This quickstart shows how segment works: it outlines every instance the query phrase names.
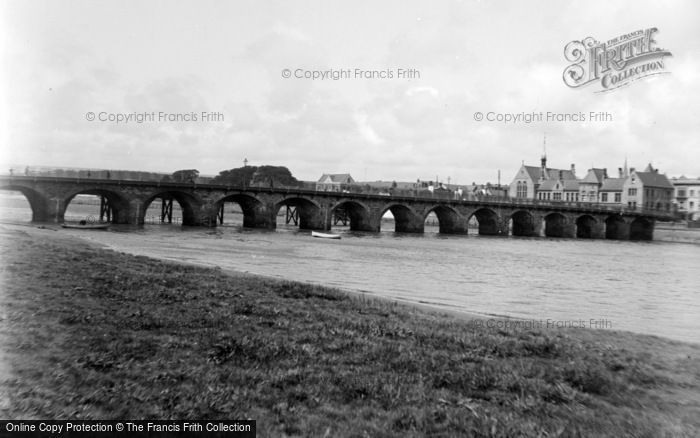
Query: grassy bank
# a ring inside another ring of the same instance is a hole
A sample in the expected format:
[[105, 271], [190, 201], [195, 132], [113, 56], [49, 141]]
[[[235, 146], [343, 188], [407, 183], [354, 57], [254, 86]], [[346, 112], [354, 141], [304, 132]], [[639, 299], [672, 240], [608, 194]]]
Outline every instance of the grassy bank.
[[218, 270], [174, 264], [112, 252], [62, 237], [55, 231], [33, 230], [25, 232], [7, 231], [0, 236], [3, 256], [0, 332], [6, 371], [0, 379], [11, 399], [1, 416], [12, 418], [191, 418], [257, 419], [259, 436], [303, 435], [318, 436], [397, 436], [434, 434], [470, 436], [697, 436], [700, 432], [700, 347], [658, 338], [605, 331], [577, 330], [494, 330], [466, 320], [426, 312], [380, 300], [367, 300], [319, 287], [242, 275], [227, 275]]

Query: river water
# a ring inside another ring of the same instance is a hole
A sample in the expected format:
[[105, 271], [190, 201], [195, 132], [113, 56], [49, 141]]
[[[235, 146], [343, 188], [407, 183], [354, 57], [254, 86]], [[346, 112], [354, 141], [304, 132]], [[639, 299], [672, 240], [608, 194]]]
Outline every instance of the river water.
[[424, 235], [400, 234], [391, 232], [361, 233], [341, 229], [342, 240], [313, 239], [309, 232], [282, 225], [274, 231], [244, 229], [239, 226], [224, 226], [213, 229], [181, 227], [175, 225], [113, 226], [107, 231], [69, 230], [54, 226], [59, 231], [129, 253], [238, 271], [331, 286], [412, 303], [421, 303], [452, 311], [526, 319], [534, 324], [566, 324], [587, 328], [594, 327], [658, 335], [680, 340], [699, 342], [700, 336], [700, 245], [683, 243], [477, 236], [441, 236], [434, 227], [427, 227]]

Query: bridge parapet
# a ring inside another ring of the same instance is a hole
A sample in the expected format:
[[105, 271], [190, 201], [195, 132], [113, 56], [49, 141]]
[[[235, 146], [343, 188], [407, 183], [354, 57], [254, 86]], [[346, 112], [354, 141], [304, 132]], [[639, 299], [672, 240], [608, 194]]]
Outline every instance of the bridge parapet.
[[394, 217], [396, 232], [423, 232], [426, 216], [433, 211], [438, 217], [441, 233], [467, 233], [470, 218], [475, 217], [479, 225], [479, 234], [568, 237], [651, 238], [655, 221], [672, 219], [671, 212], [648, 209], [630, 209], [623, 206], [576, 202], [560, 202], [489, 197], [470, 199], [458, 199], [437, 195], [426, 196], [423, 192], [395, 196], [372, 193], [342, 193], [283, 187], [248, 187], [208, 184], [27, 176], [0, 176], [0, 189], [20, 190], [29, 200], [35, 221], [62, 221], [66, 208], [76, 194], [93, 194], [109, 198], [109, 204], [115, 210], [111, 220], [117, 223], [143, 224], [146, 210], [153, 199], [166, 196], [176, 200], [182, 206], [184, 225], [216, 226], [217, 215], [223, 202], [236, 202], [241, 205], [244, 215], [244, 227], [276, 228], [277, 212], [285, 205], [293, 205], [299, 209], [300, 227], [308, 229], [331, 229], [335, 210], [342, 209], [349, 218], [351, 230], [379, 232], [385, 211], [390, 211]]

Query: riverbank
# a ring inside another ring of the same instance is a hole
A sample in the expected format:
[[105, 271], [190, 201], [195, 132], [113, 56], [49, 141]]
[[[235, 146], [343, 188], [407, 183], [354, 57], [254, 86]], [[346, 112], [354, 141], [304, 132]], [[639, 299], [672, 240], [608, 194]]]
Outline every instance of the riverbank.
[[6, 373], [0, 379], [11, 402], [0, 406], [0, 414], [7, 418], [202, 418], [257, 419], [259, 435], [397, 436], [433, 434], [499, 436], [556, 434], [594, 436], [696, 436], [700, 430], [700, 346], [649, 336], [603, 330], [565, 329], [492, 328], [476, 320], [457, 318], [381, 300], [355, 296], [320, 287], [162, 261], [114, 252], [52, 231], [28, 227], [24, 230], [4, 230], [0, 236], [3, 258], [0, 336]]

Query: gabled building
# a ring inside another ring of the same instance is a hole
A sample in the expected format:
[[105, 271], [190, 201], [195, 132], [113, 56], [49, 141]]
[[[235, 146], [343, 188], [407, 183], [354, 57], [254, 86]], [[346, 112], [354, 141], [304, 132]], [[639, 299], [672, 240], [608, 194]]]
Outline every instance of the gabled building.
[[323, 174], [320, 179], [316, 183], [316, 191], [327, 191], [340, 192], [348, 189], [350, 185], [356, 183], [353, 179], [350, 174]]
[[646, 208], [659, 210], [670, 211], [673, 199], [674, 187], [665, 175], [661, 174], [649, 164], [643, 172], [636, 171], [634, 168], [630, 169], [630, 175], [626, 178], [623, 186], [622, 199], [622, 204], [629, 208]]
[[598, 191], [598, 198], [600, 203], [609, 204], [615, 204], [620, 205], [622, 202], [622, 193], [624, 186], [625, 178], [606, 178], [602, 183]]
[[700, 220], [700, 178], [689, 178], [682, 176], [678, 178], [675, 177], [670, 180], [674, 187], [674, 207], [677, 213], [682, 217], [689, 220]]
[[581, 202], [588, 202], [592, 203], [599, 202], [599, 191], [605, 179], [608, 178], [607, 169], [592, 168], [588, 170], [588, 172], [584, 178], [579, 181], [579, 191], [577, 200]]
[[562, 201], [573, 202], [578, 201], [579, 193], [579, 181], [572, 179], [564, 179], [563, 174], [563, 170], [562, 173], [557, 179], [549, 179], [542, 182], [537, 189], [537, 200], [556, 201]]
[[546, 167], [547, 159], [545, 154], [541, 159], [541, 163], [540, 167], [528, 166], [523, 163], [509, 186], [508, 196], [513, 198], [530, 199], [538, 199], [537, 193], [541, 184], [545, 181], [550, 180], [576, 180], [575, 171], [575, 167], [572, 163], [570, 170], [551, 168]]

